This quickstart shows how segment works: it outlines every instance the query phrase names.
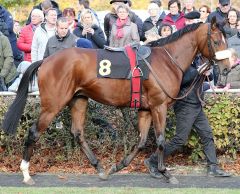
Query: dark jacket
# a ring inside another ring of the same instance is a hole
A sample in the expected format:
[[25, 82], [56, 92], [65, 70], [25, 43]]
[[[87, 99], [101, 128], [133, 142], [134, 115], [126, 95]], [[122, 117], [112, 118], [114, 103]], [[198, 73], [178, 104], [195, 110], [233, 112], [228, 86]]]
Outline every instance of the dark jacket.
[[55, 35], [50, 38], [49, 39], [47, 43], [44, 55], [44, 59], [45, 58], [57, 52], [58, 51], [68, 48], [75, 47], [76, 45], [76, 43], [77, 37], [68, 31], [67, 35], [65, 37], [61, 38], [57, 35]]
[[[197, 70], [200, 65], [202, 65], [202, 60], [200, 55], [197, 55], [190, 67], [187, 69], [183, 76], [183, 77], [180, 89], [178, 96], [183, 96], [188, 90], [194, 80], [195, 79], [199, 78], [199, 74], [198, 70]], [[198, 83], [200, 82], [197, 82], [197, 83], [188, 95], [184, 98], [180, 100], [177, 100], [176, 104], [189, 103], [187, 104], [196, 105], [201, 105], [201, 102], [198, 97], [198, 90], [199, 90], [200, 96], [203, 101], [204, 94], [203, 91], [204, 84], [200, 89], [198, 89]], [[213, 78], [212, 73], [209, 77], [210, 82]]]
[[227, 13], [223, 13], [220, 9], [221, 8], [216, 8], [216, 11], [214, 11], [211, 13], [209, 15], [206, 21], [206, 23], [209, 22], [207, 23], [211, 23], [212, 18], [215, 16], [217, 20], [218, 23], [221, 23], [226, 21], [227, 19], [227, 15], [228, 15]]
[[[58, 3], [52, 0], [51, 1], [53, 8], [55, 8], [57, 11], [57, 18], [61, 17], [62, 16], [62, 12], [59, 7]], [[33, 11], [31, 11], [28, 17], [26, 24], [27, 25], [31, 23], [31, 12]], [[32, 10], [34, 9], [38, 9], [42, 10], [41, 3], [38, 5], [34, 6]]]
[[[141, 40], [144, 41], [146, 40], [145, 33], [147, 31], [153, 28], [154, 27], [154, 23], [153, 25], [151, 17], [149, 17], [143, 22], [142, 33]], [[159, 29], [160, 26], [162, 22], [166, 15], [164, 11], [160, 16], [156, 24], [157, 29]]]
[[13, 19], [11, 14], [4, 8], [0, 5], [0, 19], [3, 19], [6, 23], [8, 27], [8, 29], [9, 35], [7, 36], [9, 40], [11, 45], [14, 58], [17, 61], [21, 61], [23, 57], [22, 53], [21, 52], [17, 47], [17, 43], [16, 42], [17, 40], [16, 35], [13, 31]]
[[230, 24], [226, 24], [226, 26], [225, 24], [223, 28], [226, 34], [226, 37], [227, 39], [237, 34], [238, 31], [237, 28], [232, 28], [228, 25]]
[[92, 26], [93, 30], [94, 30], [94, 34], [93, 35], [89, 33], [88, 33], [85, 35], [84, 36], [82, 35], [83, 27], [79, 22], [77, 26], [77, 27], [73, 32], [76, 36], [81, 38], [85, 38], [91, 41], [93, 45], [93, 48], [103, 48], [106, 43], [105, 37], [103, 32], [101, 28], [99, 26], [95, 25]]
[[[106, 14], [105, 18], [104, 19], [104, 30], [107, 40], [107, 44], [109, 44], [109, 39], [113, 23], [115, 23], [118, 17], [117, 14], [113, 13], [109, 12], [111, 13]], [[140, 17], [133, 12], [131, 10], [129, 13], [129, 16], [131, 20], [131, 22], [135, 23], [137, 25], [138, 31], [140, 38], [142, 35], [142, 31], [143, 23], [141, 19], [139, 18]]]

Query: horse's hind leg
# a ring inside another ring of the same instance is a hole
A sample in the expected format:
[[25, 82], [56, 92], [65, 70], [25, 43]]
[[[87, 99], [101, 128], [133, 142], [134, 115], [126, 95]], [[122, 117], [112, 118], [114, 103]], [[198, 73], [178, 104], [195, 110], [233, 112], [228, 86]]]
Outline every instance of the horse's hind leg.
[[105, 173], [103, 168], [99, 161], [95, 156], [91, 149], [89, 147], [85, 139], [84, 134], [84, 129], [86, 114], [87, 110], [88, 100], [87, 98], [80, 97], [76, 97], [71, 101], [70, 105], [71, 109], [72, 123], [71, 131], [73, 134], [76, 141], [80, 144], [83, 151], [89, 160], [92, 165], [93, 166], [94, 166], [98, 173], [101, 179], [106, 179]]
[[48, 126], [55, 116], [59, 111], [60, 110], [55, 110], [50, 111], [50, 109], [42, 109], [40, 115], [38, 122], [33, 124], [31, 128], [29, 130], [28, 135], [25, 141], [23, 155], [23, 159], [21, 163], [20, 168], [23, 174], [24, 178], [23, 182], [27, 184], [31, 185], [35, 183], [29, 174], [29, 162], [33, 153], [33, 151], [35, 144], [38, 140], [40, 136], [40, 132], [41, 134]]
[[150, 111], [139, 111], [138, 114], [138, 126], [140, 134], [140, 138], [139, 142], [137, 146], [135, 146], [134, 150], [118, 164], [113, 165], [108, 173], [109, 175], [119, 171], [125, 167], [127, 167], [130, 163], [136, 156], [139, 152], [140, 150], [144, 148], [149, 130], [151, 123], [152, 119]]

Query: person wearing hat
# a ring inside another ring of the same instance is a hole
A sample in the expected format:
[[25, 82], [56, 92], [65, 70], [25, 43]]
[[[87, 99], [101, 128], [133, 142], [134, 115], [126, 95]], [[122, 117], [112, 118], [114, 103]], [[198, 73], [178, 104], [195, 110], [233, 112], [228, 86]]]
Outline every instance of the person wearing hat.
[[209, 15], [206, 22], [211, 23], [211, 21], [215, 15], [217, 22], [220, 22], [221, 23], [226, 21], [227, 19], [228, 12], [231, 8], [231, 1], [229, 0], [219, 0], [218, 7], [217, 6], [216, 10], [209, 14]]
[[[112, 24], [115, 23], [118, 18], [116, 11], [118, 6], [122, 4], [125, 4], [129, 6], [128, 1], [129, 0], [110, 0], [110, 4], [112, 5], [112, 8], [110, 12], [105, 15], [104, 20], [104, 30], [107, 40], [107, 45], [109, 45], [109, 41], [110, 35], [112, 28]], [[141, 19], [132, 11], [130, 9], [129, 13], [129, 17], [131, 21], [137, 25], [138, 32], [141, 38], [142, 33], [142, 29], [143, 23]]]

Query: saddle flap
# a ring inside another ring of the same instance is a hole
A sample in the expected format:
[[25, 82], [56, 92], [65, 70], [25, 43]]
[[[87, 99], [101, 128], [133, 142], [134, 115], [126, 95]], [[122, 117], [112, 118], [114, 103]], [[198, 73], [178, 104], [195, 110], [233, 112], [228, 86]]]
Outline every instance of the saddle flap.
[[137, 60], [141, 60], [145, 59], [149, 57], [151, 53], [151, 48], [146, 46], [140, 46], [137, 51]]

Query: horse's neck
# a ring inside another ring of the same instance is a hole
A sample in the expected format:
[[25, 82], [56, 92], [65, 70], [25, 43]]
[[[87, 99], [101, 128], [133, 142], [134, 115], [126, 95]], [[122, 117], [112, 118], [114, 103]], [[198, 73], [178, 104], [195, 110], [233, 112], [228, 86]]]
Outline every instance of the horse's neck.
[[[195, 57], [197, 53], [198, 48], [196, 43], [190, 34], [191, 33], [188, 33], [173, 43], [168, 45], [166, 45], [166, 47], [170, 52], [171, 56], [172, 54], [173, 59], [175, 59], [178, 66], [184, 71], [186, 71], [191, 64]], [[174, 46], [171, 45], [174, 44]]]

